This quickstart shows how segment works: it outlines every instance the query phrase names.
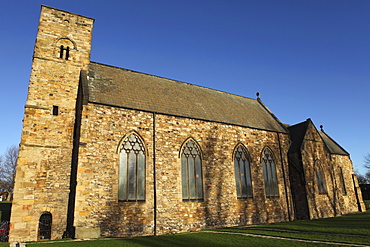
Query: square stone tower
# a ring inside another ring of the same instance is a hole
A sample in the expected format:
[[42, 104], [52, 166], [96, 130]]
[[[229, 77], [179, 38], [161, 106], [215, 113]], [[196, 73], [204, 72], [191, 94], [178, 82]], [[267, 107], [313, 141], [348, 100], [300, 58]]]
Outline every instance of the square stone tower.
[[[73, 210], [74, 203], [69, 200], [74, 184], [72, 166], [77, 162], [72, 160], [77, 149], [77, 141], [76, 107], [80, 73], [87, 68], [90, 61], [90, 52], [94, 19], [42, 5], [37, 37], [34, 49], [32, 68], [25, 111], [15, 185], [13, 206], [11, 218], [10, 242], [21, 241], [33, 241], [44, 238], [60, 239], [68, 225], [67, 214]], [[45, 229], [44, 225], [50, 224], [50, 229]], [[47, 219], [46, 223], [40, 222]]]

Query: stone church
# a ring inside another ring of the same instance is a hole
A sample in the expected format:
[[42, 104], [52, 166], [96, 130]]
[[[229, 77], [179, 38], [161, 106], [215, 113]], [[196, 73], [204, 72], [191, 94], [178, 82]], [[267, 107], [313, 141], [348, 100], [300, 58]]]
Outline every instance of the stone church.
[[165, 234], [241, 225], [330, 217], [365, 210], [349, 154], [322, 130], [318, 130], [310, 119], [292, 126], [285, 125], [264, 105], [259, 97], [252, 99], [182, 82], [90, 61], [91, 40], [94, 19], [46, 6], [42, 6], [25, 109], [11, 218], [10, 242], [36, 241], [40, 239], [117, 237]]

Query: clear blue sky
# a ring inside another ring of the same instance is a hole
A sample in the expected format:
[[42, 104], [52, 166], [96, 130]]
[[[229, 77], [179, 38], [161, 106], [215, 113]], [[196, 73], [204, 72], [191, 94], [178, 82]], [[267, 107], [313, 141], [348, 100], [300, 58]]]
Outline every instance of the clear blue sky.
[[105, 0], [62, 0], [18, 0], [11, 1], [1, 0], [0, 16], [0, 154], [4, 153], [8, 146], [19, 143], [22, 125], [23, 109], [26, 99], [34, 45], [37, 29], [41, 4], [47, 5], [94, 18], [95, 22], [91, 60], [107, 64], [187, 82], [252, 98], [259, 92], [262, 100], [283, 123], [295, 124], [311, 118], [318, 128], [322, 123], [325, 131], [350, 153], [356, 169], [363, 173], [363, 158], [370, 150], [370, 1], [364, 0], [265, 0]]

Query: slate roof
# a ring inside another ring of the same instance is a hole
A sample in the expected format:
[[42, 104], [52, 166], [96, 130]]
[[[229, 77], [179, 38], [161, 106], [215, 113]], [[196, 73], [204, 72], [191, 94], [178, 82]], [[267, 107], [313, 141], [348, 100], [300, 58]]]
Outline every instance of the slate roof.
[[[292, 153], [300, 151], [302, 144], [308, 128], [308, 126], [310, 123], [314, 126], [310, 118], [305, 121], [288, 127], [288, 128], [290, 135], [291, 143], [288, 153]], [[322, 130], [318, 131], [318, 132], [321, 137], [322, 140], [328, 149], [331, 154], [348, 155], [350, 154], [347, 152], [337, 143], [327, 134]]]
[[92, 62], [90, 63], [87, 81], [88, 90], [84, 89], [88, 94], [88, 100], [89, 102], [145, 111], [217, 122], [253, 128], [286, 133], [287, 131], [280, 122], [267, 108], [259, 99], [255, 100], [195, 85], [169, 79], [115, 67]]
[[348, 155], [350, 154], [346, 151], [337, 143], [328, 135], [323, 131], [319, 131], [319, 133], [321, 137], [326, 145], [330, 152], [330, 153], [335, 154], [344, 155]]
[[299, 152], [301, 148], [303, 140], [307, 130], [309, 121], [306, 121], [295, 125], [289, 126], [288, 129], [290, 134], [291, 144], [288, 152], [290, 153]]

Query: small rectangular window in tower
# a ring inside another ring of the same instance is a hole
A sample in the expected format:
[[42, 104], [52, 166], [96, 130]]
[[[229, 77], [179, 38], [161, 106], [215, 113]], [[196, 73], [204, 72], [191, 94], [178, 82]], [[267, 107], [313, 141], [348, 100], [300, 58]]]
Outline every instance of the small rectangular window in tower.
[[70, 49], [68, 45], [66, 49], [65, 48], [66, 53], [65, 56], [65, 60], [68, 60], [69, 56], [69, 53]]
[[62, 44], [60, 47], [60, 51], [59, 58], [63, 58], [64, 48], [64, 47]]
[[53, 106], [52, 113], [54, 116], [57, 116], [59, 112], [59, 107], [57, 106]]

